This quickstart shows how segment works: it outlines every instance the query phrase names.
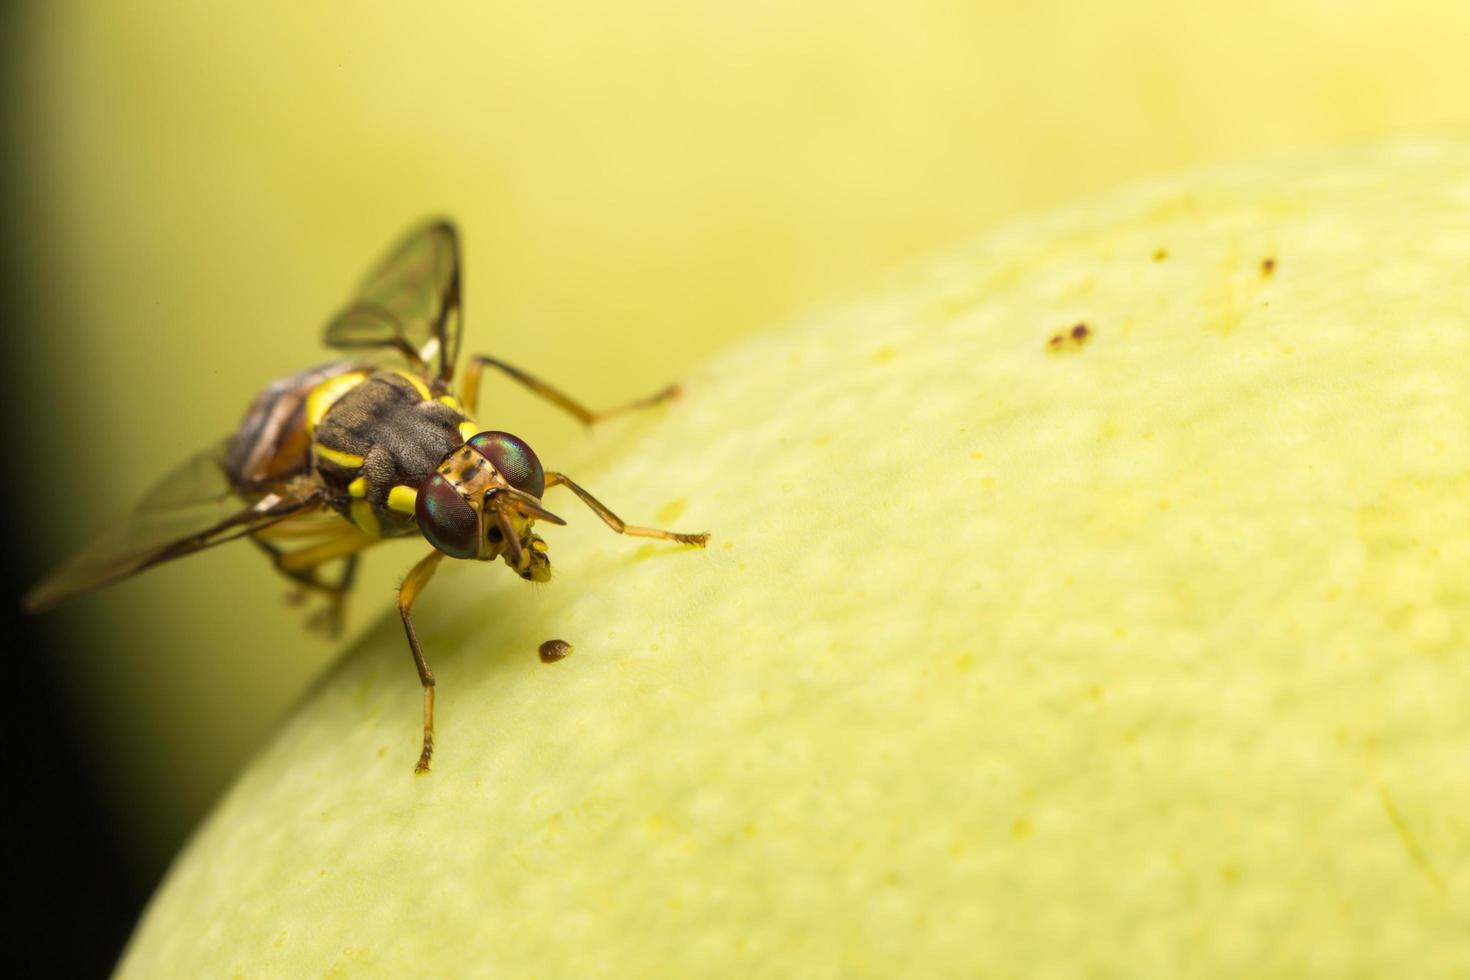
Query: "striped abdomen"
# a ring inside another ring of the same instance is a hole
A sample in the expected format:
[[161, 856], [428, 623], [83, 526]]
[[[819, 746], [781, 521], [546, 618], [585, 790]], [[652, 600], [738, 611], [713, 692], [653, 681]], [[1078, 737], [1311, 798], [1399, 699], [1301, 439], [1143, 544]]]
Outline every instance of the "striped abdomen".
[[362, 371], [362, 366], [353, 362], [340, 361], [310, 368], [272, 383], [252, 403], [227, 448], [226, 465], [232, 482], [237, 486], [247, 486], [282, 479], [309, 472], [311, 465], [311, 439], [307, 416], [307, 400], [318, 387], [331, 379]]

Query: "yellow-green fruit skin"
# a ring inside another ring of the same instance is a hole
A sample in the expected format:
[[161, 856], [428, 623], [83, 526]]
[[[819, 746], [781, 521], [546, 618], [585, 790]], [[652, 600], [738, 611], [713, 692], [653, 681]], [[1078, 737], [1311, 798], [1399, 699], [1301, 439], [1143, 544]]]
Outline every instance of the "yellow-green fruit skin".
[[[414, 776], [420, 691], [396, 615], [391, 615], [303, 702], [178, 858], [123, 958], [122, 976], [1453, 977], [1470, 975], [1470, 144], [1414, 143], [1188, 175], [1014, 226], [894, 278], [869, 297], [758, 338], [686, 378], [681, 401], [597, 433], [563, 468], [631, 521], [713, 533], [708, 551], [618, 538], [558, 489], [546, 501], [573, 524], [547, 530], [555, 579], [532, 588], [497, 566], [447, 562], [415, 613], [439, 681], [438, 748], [431, 774]], [[576, 644], [577, 656], [546, 666], [535, 652], [551, 636]]]

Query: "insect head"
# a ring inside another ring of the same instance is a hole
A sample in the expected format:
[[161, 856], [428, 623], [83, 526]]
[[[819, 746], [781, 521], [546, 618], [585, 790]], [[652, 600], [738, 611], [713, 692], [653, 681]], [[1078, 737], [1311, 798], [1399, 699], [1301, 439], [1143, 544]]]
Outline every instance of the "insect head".
[[436, 549], [451, 557], [486, 561], [500, 557], [524, 579], [543, 583], [551, 577], [545, 542], [531, 530], [535, 519], [565, 525], [565, 521], [540, 505], [546, 482], [543, 467], [533, 450], [520, 438], [502, 431], [486, 431], [473, 436], [467, 443], [449, 453], [419, 489], [415, 506], [418, 524], [424, 536]]

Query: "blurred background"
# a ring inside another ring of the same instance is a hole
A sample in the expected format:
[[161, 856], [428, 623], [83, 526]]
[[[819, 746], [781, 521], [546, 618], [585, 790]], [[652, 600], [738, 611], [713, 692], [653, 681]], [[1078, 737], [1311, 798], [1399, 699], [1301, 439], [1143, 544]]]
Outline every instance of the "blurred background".
[[[1405, 134], [1470, 134], [1470, 5], [1454, 1], [1242, 0], [1001, 3], [949, 0], [698, 3], [344, 3], [236, 5], [54, 0], [5, 8], [4, 332], [10, 602], [180, 459], [226, 434], [264, 383], [321, 359], [319, 326], [391, 241], [421, 217], [442, 212], [459, 222], [466, 252], [466, 349], [494, 352], [601, 406], [653, 391], [741, 336], [859, 291], [882, 271], [1016, 217], [1163, 172]], [[10, 616], [13, 786], [21, 828], [5, 836], [12, 865], [45, 856], [43, 921], [32, 934], [55, 975], [105, 972], [174, 852], [281, 716], [345, 646], [305, 633], [280, 581], [253, 548], [240, 544], [166, 567], [37, 619]], [[480, 419], [525, 435], [546, 458], [583, 437], [575, 425], [503, 382], [490, 382]], [[399, 543], [372, 552], [351, 612], [356, 631], [392, 609], [392, 586], [423, 547]]]

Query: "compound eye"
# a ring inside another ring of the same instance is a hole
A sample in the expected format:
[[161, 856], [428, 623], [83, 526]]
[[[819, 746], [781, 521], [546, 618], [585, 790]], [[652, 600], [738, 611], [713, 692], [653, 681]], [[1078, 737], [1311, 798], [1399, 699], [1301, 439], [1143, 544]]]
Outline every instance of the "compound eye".
[[425, 538], [438, 550], [452, 557], [465, 559], [478, 557], [479, 518], [457, 489], [437, 472], [428, 478], [418, 492], [415, 509], [418, 524]]
[[543, 495], [545, 488], [545, 475], [540, 461], [527, 443], [512, 434], [501, 431], [488, 431], [476, 435], [470, 439], [468, 445], [487, 459], [512, 487], [538, 498]]

